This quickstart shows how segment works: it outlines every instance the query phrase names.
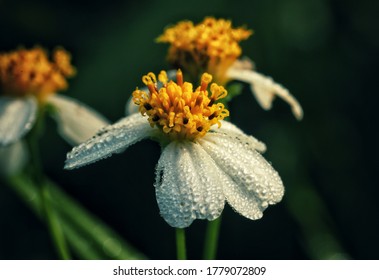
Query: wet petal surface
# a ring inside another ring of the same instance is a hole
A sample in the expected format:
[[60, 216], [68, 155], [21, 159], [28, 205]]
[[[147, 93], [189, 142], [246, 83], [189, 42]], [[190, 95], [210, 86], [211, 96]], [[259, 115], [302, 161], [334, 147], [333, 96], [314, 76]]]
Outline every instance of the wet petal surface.
[[125, 149], [131, 145], [139, 141], [152, 135], [154, 131], [149, 125], [145, 118], [138, 113], [122, 119], [114, 124], [107, 126], [102, 129], [92, 138], [76, 147], [69, 153], [68, 152], [65, 168], [68, 169], [74, 169], [97, 161], [110, 156]]
[[171, 226], [181, 228], [188, 227], [194, 219], [203, 219], [214, 220], [220, 215], [223, 209], [225, 199], [222, 189], [222, 181], [220, 176], [221, 170], [217, 167], [213, 161], [205, 152], [200, 145], [192, 142], [173, 142], [165, 147], [157, 166], [155, 187], [157, 200], [160, 210], [162, 216]]

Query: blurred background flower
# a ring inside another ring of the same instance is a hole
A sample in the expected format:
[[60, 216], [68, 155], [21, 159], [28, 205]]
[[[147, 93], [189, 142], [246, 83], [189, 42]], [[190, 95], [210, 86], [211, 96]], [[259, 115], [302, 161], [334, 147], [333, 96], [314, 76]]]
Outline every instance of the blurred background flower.
[[[8, 51], [20, 45], [31, 47], [37, 43], [49, 49], [59, 44], [70, 50], [78, 72], [65, 94], [80, 100], [102, 113], [113, 122], [124, 116], [125, 103], [146, 71], [158, 72], [166, 65], [167, 46], [153, 42], [166, 26], [185, 19], [199, 22], [206, 16], [222, 17], [232, 20], [235, 27], [245, 25], [254, 30], [254, 36], [241, 43], [244, 54], [254, 60], [257, 71], [267, 73], [288, 88], [301, 104], [305, 113], [304, 119], [299, 123], [289, 114], [287, 104], [277, 101], [271, 111], [263, 111], [249, 94], [242, 94], [229, 103], [233, 122], [245, 132], [262, 140], [269, 148], [265, 155], [280, 174], [286, 189], [284, 202], [268, 209], [263, 219], [251, 222], [226, 207], [222, 224], [218, 257], [222, 259], [303, 259], [348, 257], [358, 259], [378, 259], [379, 207], [376, 200], [379, 195], [377, 172], [378, 142], [376, 104], [376, 81], [379, 41], [379, 2], [370, 0], [354, 1], [323, 0], [211, 1], [152, 1], [142, 0], [132, 4], [128, 1], [91, 1], [90, 5], [85, 1], [50, 2], [45, 0], [27, 1], [0, 0], [1, 51]], [[63, 163], [70, 146], [55, 133], [54, 129], [48, 129], [42, 143], [52, 148], [43, 151], [42, 159], [47, 173], [69, 193], [150, 258], [175, 258], [174, 232], [159, 216], [153, 188], [155, 166], [160, 154], [159, 145], [149, 141], [140, 142], [120, 155], [76, 171], [63, 171]], [[44, 226], [12, 191], [0, 185], [0, 259], [44, 259], [57, 258]], [[195, 221], [187, 233], [189, 258], [200, 258], [205, 225], [202, 221]], [[47, 126], [55, 126], [54, 121], [48, 121]]]

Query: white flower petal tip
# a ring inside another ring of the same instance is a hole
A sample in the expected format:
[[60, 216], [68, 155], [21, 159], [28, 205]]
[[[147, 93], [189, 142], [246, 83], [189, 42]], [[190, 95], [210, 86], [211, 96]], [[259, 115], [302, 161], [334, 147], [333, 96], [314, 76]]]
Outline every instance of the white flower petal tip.
[[28, 159], [28, 154], [25, 145], [22, 141], [18, 141], [5, 147], [0, 147], [0, 176], [10, 176], [16, 174], [21, 171], [21, 170], [25, 165]]
[[267, 110], [271, 109], [274, 98], [278, 96], [288, 103], [291, 107], [292, 112], [297, 120], [301, 120], [303, 117], [303, 111], [301, 106], [294, 96], [290, 94], [288, 90], [279, 84], [275, 83], [272, 78], [263, 75], [257, 72], [237, 67], [231, 67], [227, 73], [228, 78], [242, 81], [251, 84], [251, 88], [254, 95], [257, 101], [263, 109]]
[[151, 135], [154, 130], [149, 125], [145, 118], [139, 114], [135, 114], [124, 118], [112, 125], [107, 126], [100, 130], [97, 134], [87, 141], [76, 147], [69, 153], [67, 155], [67, 159], [65, 165], [65, 169], [74, 169], [97, 161], [110, 156], [125, 149], [131, 145]]
[[36, 119], [38, 105], [36, 99], [32, 97], [17, 98], [2, 96], [0, 99], [0, 146], [5, 146], [13, 143], [17, 141], [22, 138], [25, 134], [31, 130]]
[[222, 190], [223, 178], [220, 170], [209, 156], [198, 143], [190, 142], [173, 142], [164, 148], [157, 166], [155, 187], [157, 200], [161, 215], [170, 226], [178, 228], [183, 228], [187, 227], [196, 219], [204, 219], [213, 220], [219, 217], [224, 207], [225, 197]]
[[57, 120], [59, 132], [66, 141], [73, 145], [79, 144], [91, 138], [97, 131], [106, 126], [109, 125], [109, 121], [91, 108], [76, 100], [62, 95], [54, 94], [47, 101], [56, 108], [56, 112], [53, 117]]
[[246, 145], [244, 141], [225, 135], [216, 134], [214, 135], [210, 134], [199, 140], [199, 143], [214, 161], [224, 175], [222, 180], [223, 192], [227, 201], [236, 212], [252, 220], [260, 219], [263, 215], [263, 211], [270, 205], [280, 202], [284, 194], [284, 186], [278, 174], [266, 160], [254, 149], [252, 145]]

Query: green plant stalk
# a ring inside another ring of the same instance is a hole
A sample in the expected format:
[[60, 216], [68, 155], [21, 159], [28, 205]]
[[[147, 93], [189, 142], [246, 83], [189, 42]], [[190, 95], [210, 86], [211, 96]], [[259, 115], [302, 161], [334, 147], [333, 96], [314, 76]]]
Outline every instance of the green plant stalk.
[[221, 222], [221, 216], [213, 221], [209, 221], [207, 227], [205, 237], [204, 250], [203, 255], [203, 259], [208, 260], [212, 260], [216, 259], [219, 234]]
[[[68, 219], [71, 223], [77, 227], [96, 244], [98, 244], [108, 257], [119, 259], [145, 259], [147, 258], [126, 242], [117, 234], [108, 227], [102, 222], [83, 208], [71, 198], [65, 194], [54, 184], [50, 181], [51, 187], [51, 191], [57, 209], [59, 209], [62, 216]], [[112, 252], [112, 244], [116, 246], [118, 252]]]
[[[146, 259], [144, 255], [137, 251], [97, 218], [91, 214], [66, 194], [54, 183], [48, 181], [50, 193], [49, 199], [60, 216], [60, 221], [67, 240], [70, 246], [77, 256], [82, 259]], [[8, 178], [8, 184], [40, 218], [43, 218], [43, 210], [41, 198], [39, 195], [39, 188], [25, 175], [18, 175]], [[118, 247], [117, 254], [113, 253], [110, 240], [116, 240]]]
[[186, 253], [185, 234], [185, 229], [180, 228], [176, 228], [176, 239], [177, 255], [177, 259], [180, 260], [186, 260], [187, 258]]
[[[39, 187], [33, 184], [33, 182], [28, 178], [20, 176], [15, 176], [8, 179], [7, 183], [10, 187], [35, 213], [42, 221], [44, 218], [43, 209], [41, 196], [39, 194]], [[90, 259], [100, 259], [101, 255], [84, 244], [83, 240], [85, 237], [80, 236], [74, 226], [73, 226], [64, 219], [62, 218], [61, 222], [63, 227], [66, 234], [67, 239], [70, 244], [76, 252], [81, 258]]]
[[48, 185], [44, 184], [41, 188], [42, 204], [44, 214], [46, 218], [51, 236], [56, 247], [60, 258], [64, 260], [68, 260], [72, 258], [71, 257], [67, 245], [64, 233], [61, 226], [61, 223], [55, 210], [52, 206], [49, 191]]
[[39, 139], [42, 134], [43, 130], [44, 122], [44, 109], [42, 106], [38, 111], [37, 118], [36, 122], [33, 128], [27, 136], [26, 139], [30, 155], [30, 171], [33, 177], [35, 184], [39, 186], [40, 195], [42, 203], [43, 212], [46, 219], [51, 237], [58, 254], [61, 259], [70, 259], [70, 255], [65, 239], [58, 217], [56, 213], [51, 205], [49, 197], [49, 188], [47, 184], [46, 179], [43, 173], [42, 166], [40, 159], [39, 143]]

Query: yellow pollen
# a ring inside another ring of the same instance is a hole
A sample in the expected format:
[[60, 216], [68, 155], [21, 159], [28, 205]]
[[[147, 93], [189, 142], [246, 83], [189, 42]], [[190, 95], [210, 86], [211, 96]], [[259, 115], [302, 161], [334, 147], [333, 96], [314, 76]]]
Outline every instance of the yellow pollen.
[[68, 85], [65, 77], [72, 77], [75, 73], [75, 68], [70, 64], [71, 57], [64, 49], [56, 49], [52, 56], [52, 61], [49, 60], [46, 51], [39, 47], [35, 47], [32, 49], [21, 49], [7, 53], [0, 53], [0, 82], [1, 92], [6, 95], [18, 96], [35, 95], [40, 102], [43, 102], [47, 96], [56, 92], [56, 91], [66, 89]]
[[209, 84], [212, 80], [212, 76], [207, 73], [202, 74], [201, 85], [194, 90], [192, 83], [184, 82], [182, 73], [179, 69], [177, 72], [177, 82], [172, 81], [168, 81], [167, 74], [163, 70], [158, 76], [158, 80], [164, 85], [158, 90], [155, 77], [153, 72], [143, 76], [142, 80], [149, 90], [149, 93], [136, 89], [133, 93], [133, 102], [139, 106], [139, 110], [142, 115], [147, 115], [151, 128], [156, 126], [170, 138], [179, 140], [184, 139], [193, 140], [206, 134], [212, 126], [216, 124], [220, 127], [222, 119], [229, 116], [229, 112], [222, 103], [215, 103], [215, 101], [226, 96], [227, 92], [222, 85], [220, 86], [215, 83], [211, 84], [210, 94], [207, 89]]
[[204, 71], [213, 75], [215, 81], [219, 84], [225, 84], [227, 80], [225, 74], [227, 70], [236, 60], [241, 55], [242, 51], [239, 42], [248, 38], [253, 32], [243, 27], [235, 28], [232, 27], [231, 21], [223, 19], [216, 19], [212, 17], [206, 17], [203, 21], [196, 25], [190, 21], [182, 21], [175, 25], [166, 29], [162, 35], [157, 38], [157, 42], [169, 43], [168, 61], [177, 67], [182, 67], [188, 73], [197, 78], [199, 73]]

